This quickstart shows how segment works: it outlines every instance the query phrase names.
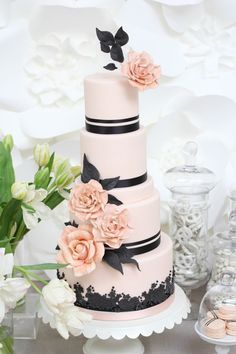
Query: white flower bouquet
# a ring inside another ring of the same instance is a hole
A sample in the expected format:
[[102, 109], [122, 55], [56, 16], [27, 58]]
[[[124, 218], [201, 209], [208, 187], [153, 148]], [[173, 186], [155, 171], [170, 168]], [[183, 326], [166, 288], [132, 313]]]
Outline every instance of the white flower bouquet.
[[9, 135], [4, 137], [0, 144], [0, 247], [5, 247], [8, 253], [14, 253], [17, 246], [31, 228], [35, 227], [39, 222], [49, 215], [50, 211], [63, 201], [67, 196], [69, 187], [80, 174], [80, 166], [70, 166], [69, 160], [54, 155], [54, 153], [50, 154], [49, 148], [48, 144], [37, 145], [34, 150], [34, 159], [38, 166], [38, 169], [34, 176], [34, 180], [29, 182], [23, 181], [15, 181], [15, 176], [11, 153], [13, 146], [13, 138]]
[[34, 150], [34, 159], [37, 165], [37, 170], [32, 181], [16, 181], [14, 168], [12, 160], [13, 138], [9, 135], [0, 140], [0, 353], [5, 354], [13, 353], [13, 341], [10, 335], [4, 337], [6, 329], [2, 322], [6, 313], [17, 306], [18, 302], [23, 299], [29, 287], [33, 287], [40, 296], [40, 305], [39, 314], [44, 323], [49, 323], [52, 328], [56, 328], [63, 338], [68, 339], [70, 334], [79, 335], [83, 326], [83, 321], [91, 319], [88, 315], [83, 313], [74, 305], [75, 295], [73, 291], [64, 280], [54, 279], [49, 282], [39, 275], [39, 271], [46, 270], [57, 270], [65, 266], [65, 264], [51, 263], [46, 263], [34, 265], [14, 265], [14, 254], [17, 247], [26, 234], [42, 220], [68, 196], [70, 186], [80, 174], [80, 166], [71, 166], [68, 159], [61, 158], [50, 152], [48, 144], [37, 145]]

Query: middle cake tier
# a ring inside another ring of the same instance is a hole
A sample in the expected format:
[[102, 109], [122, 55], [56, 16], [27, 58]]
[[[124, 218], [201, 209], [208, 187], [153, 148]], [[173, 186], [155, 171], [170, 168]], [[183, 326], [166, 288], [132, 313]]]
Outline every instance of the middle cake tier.
[[[147, 181], [139, 185], [131, 187], [125, 188], [119, 188], [109, 191], [110, 193], [122, 201], [123, 203], [121, 207], [123, 209], [127, 209], [129, 213], [129, 221], [130, 229], [127, 231], [124, 243], [133, 243], [150, 239], [150, 238], [154, 239], [158, 237], [160, 233], [160, 197], [158, 192], [153, 185], [152, 179], [149, 175]], [[71, 213], [71, 221], [75, 221], [78, 225], [80, 223], [74, 214]]]
[[85, 153], [89, 161], [97, 168], [100, 173], [101, 178], [111, 178], [120, 176], [121, 184], [119, 185], [126, 187], [130, 185], [136, 185], [143, 182], [147, 179], [146, 154], [146, 136], [145, 129], [142, 127], [134, 132], [123, 134], [108, 135], [91, 133], [82, 128], [80, 134], [81, 162]]

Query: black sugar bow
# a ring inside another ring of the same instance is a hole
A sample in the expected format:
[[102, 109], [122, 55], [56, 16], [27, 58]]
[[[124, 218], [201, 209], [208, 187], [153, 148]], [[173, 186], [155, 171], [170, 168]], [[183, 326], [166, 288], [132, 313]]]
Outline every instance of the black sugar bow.
[[[88, 161], [86, 154], [84, 154], [83, 161], [83, 170], [81, 175], [81, 179], [83, 183], [87, 183], [92, 179], [96, 180], [97, 181], [102, 185], [103, 189], [108, 191], [116, 187], [120, 178], [119, 176], [117, 177], [104, 179], [100, 179], [100, 174], [96, 167]], [[111, 204], [119, 205], [124, 204], [114, 196], [110, 194], [108, 194], [108, 203]]]
[[[129, 39], [129, 38], [128, 34], [124, 31], [122, 27], [120, 27], [114, 37], [111, 32], [107, 31], [102, 31], [97, 28], [96, 29], [96, 33], [100, 43], [101, 50], [106, 53], [110, 53], [111, 59], [118, 62], [122, 63], [124, 61], [124, 57], [122, 49], [122, 45], [123, 46], [128, 43]], [[114, 63], [110, 63], [103, 67], [104, 68], [111, 71], [117, 69], [116, 65]]]

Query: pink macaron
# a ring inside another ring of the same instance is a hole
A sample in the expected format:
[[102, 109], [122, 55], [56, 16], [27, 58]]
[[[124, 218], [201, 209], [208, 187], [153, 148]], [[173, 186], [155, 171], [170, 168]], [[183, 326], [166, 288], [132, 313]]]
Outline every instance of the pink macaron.
[[205, 335], [211, 338], [218, 339], [224, 338], [226, 334], [226, 324], [224, 320], [218, 319], [213, 318], [211, 319], [209, 321], [209, 319], [205, 321], [203, 328], [203, 331]]
[[232, 336], [236, 336], [236, 321], [228, 321], [226, 325], [226, 332], [227, 334]]
[[234, 305], [222, 305], [217, 312], [217, 316], [221, 319], [228, 321], [229, 320], [236, 320], [236, 306]]
[[207, 318], [209, 319], [218, 318], [218, 310], [210, 310], [212, 311], [208, 311], [207, 314]]

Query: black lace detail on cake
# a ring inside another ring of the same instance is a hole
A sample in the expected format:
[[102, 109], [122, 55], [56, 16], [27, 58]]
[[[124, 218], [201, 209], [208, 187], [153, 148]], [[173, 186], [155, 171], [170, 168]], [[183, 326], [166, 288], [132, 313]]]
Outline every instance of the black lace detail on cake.
[[[122, 293], [117, 293], [115, 287], [112, 287], [110, 292], [103, 295], [99, 294], [91, 285], [86, 290], [78, 283], [74, 285], [74, 289], [76, 296], [76, 300], [75, 305], [84, 308], [97, 311], [115, 312], [119, 312], [134, 311], [143, 310], [151, 307], [160, 304], [169, 298], [174, 292], [174, 271], [169, 273], [169, 275], [164, 281], [160, 283], [157, 281], [151, 285], [150, 289], [144, 292], [139, 296], [133, 297], [128, 294]], [[66, 277], [61, 274], [59, 278], [62, 279]]]

